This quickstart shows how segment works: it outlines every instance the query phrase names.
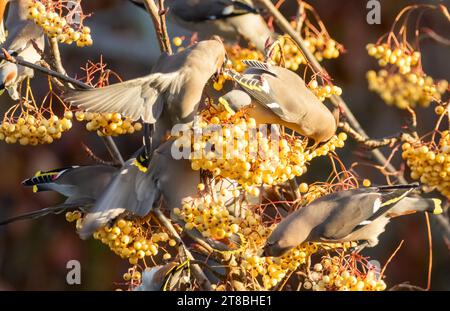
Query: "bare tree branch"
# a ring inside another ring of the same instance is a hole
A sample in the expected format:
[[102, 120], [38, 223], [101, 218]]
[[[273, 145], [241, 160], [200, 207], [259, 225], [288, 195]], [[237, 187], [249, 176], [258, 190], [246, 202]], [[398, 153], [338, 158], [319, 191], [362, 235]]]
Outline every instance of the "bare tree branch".
[[[195, 259], [189, 250], [186, 246], [181, 238], [178, 233], [173, 226], [171, 222], [162, 212], [158, 207], [153, 212], [161, 224], [168, 229], [170, 233], [174, 238], [177, 243], [182, 247], [184, 252], [189, 260], [195, 260]], [[202, 289], [210, 291], [212, 290], [211, 284], [201, 268], [196, 264], [192, 264], [192, 270]]]

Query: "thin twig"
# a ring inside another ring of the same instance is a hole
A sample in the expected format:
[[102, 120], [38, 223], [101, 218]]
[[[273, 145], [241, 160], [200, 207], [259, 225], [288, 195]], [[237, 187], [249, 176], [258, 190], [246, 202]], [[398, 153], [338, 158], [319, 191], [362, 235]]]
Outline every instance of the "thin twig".
[[389, 258], [383, 267], [380, 273], [380, 279], [382, 278], [387, 267], [391, 261], [395, 256], [402, 246], [404, 242], [404, 240], [402, 240], [396, 249]]
[[[163, 214], [159, 208], [155, 208], [153, 212], [161, 224], [166, 227], [175, 240], [182, 248], [189, 260], [196, 260], [188, 249], [168, 218]], [[192, 264], [192, 270], [194, 275], [198, 281], [203, 290], [211, 291], [212, 289], [211, 284], [201, 268], [196, 264]]]
[[82, 82], [75, 79], [59, 73], [53, 70], [45, 68], [39, 65], [34, 64], [20, 59], [13, 59], [11, 60], [2, 53], [0, 53], [0, 59], [8, 61], [22, 66], [30, 68], [47, 75], [50, 76], [57, 78], [64, 82], [71, 83], [78, 87], [84, 89], [86, 89], [91, 88], [90, 87]]
[[[62, 73], [49, 69], [43, 67], [20, 59], [13, 58], [9, 58], [4, 50], [3, 53], [0, 53], [0, 59], [8, 61], [22, 66], [27, 67], [42, 73], [78, 87], [82, 89], [90, 89], [90, 86], [82, 82], [70, 77], [66, 75], [63, 69]], [[109, 135], [101, 138], [102, 139], [115, 162], [122, 165], [125, 163], [113, 139]]]
[[[101, 137], [107, 149], [114, 161], [118, 164], [123, 165], [124, 161], [119, 150], [112, 137], [108, 136], [103, 136], [105, 137]], [[53, 58], [53, 62], [56, 69], [61, 75], [67, 76], [66, 71], [62, 63], [59, 47], [56, 38], [51, 39], [51, 51]], [[70, 84], [69, 86], [73, 88]]]

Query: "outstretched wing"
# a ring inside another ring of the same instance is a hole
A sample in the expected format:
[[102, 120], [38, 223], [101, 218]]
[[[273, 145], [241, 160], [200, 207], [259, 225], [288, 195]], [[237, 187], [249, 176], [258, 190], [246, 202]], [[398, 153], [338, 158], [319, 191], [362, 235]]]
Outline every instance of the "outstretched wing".
[[183, 76], [176, 72], [170, 73], [155, 73], [148, 76], [135, 79], [111, 85], [103, 88], [73, 91], [69, 91], [65, 97], [68, 102], [81, 108], [88, 111], [103, 113], [114, 112], [118, 112], [125, 116], [130, 118], [135, 121], [141, 118], [144, 122], [154, 124], [161, 114], [164, 106], [165, 91], [175, 95], [182, 83], [177, 83], [179, 79], [183, 79]]

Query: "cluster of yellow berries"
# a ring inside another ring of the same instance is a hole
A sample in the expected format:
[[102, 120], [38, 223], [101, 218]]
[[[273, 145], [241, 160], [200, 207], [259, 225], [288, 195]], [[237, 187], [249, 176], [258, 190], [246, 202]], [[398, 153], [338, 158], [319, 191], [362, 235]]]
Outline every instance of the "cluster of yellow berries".
[[53, 8], [48, 7], [40, 1], [32, 1], [28, 8], [28, 18], [43, 28], [44, 32], [51, 38], [56, 38], [59, 42], [69, 44], [69, 45], [75, 42], [78, 47], [92, 46], [93, 42], [90, 28], [86, 26], [82, 26], [77, 30], [69, 25], [66, 18], [57, 13]]
[[[202, 113], [202, 119], [198, 125], [203, 129], [212, 125], [219, 126], [220, 131], [202, 131], [201, 136], [192, 140], [191, 168], [195, 170], [205, 169], [212, 172], [214, 176], [219, 176], [236, 180], [244, 189], [252, 194], [257, 195], [257, 187], [263, 184], [270, 185], [277, 185], [304, 174], [307, 170], [307, 163], [317, 157], [326, 155], [337, 148], [342, 148], [348, 136], [344, 133], [334, 136], [326, 143], [313, 150], [306, 147], [307, 140], [293, 139], [287, 135], [282, 135], [278, 141], [272, 141], [271, 135], [256, 127], [256, 123], [254, 119], [238, 115], [232, 116], [229, 112], [210, 109], [205, 109]], [[207, 151], [207, 145], [209, 149], [215, 151]]]
[[433, 144], [425, 145], [421, 142], [417, 142], [417, 144], [405, 143], [402, 146], [402, 157], [406, 162], [411, 171], [411, 178], [415, 180], [420, 180], [420, 182], [430, 187], [435, 188], [443, 195], [450, 199], [450, 136], [449, 131], [443, 131], [437, 146]]
[[[292, 40], [288, 35], [284, 37], [280, 37], [277, 41], [278, 44], [274, 46], [274, 50], [270, 54], [271, 61], [275, 64], [283, 63], [285, 68], [287, 68], [293, 71], [297, 71], [301, 65], [307, 64], [307, 60], [297, 45]], [[339, 57], [341, 47], [332, 39], [326, 39], [322, 36], [318, 37], [310, 36], [305, 38], [304, 43], [307, 48], [314, 54], [317, 60], [322, 61], [324, 58], [329, 59]]]
[[334, 59], [339, 57], [342, 50], [342, 47], [334, 40], [322, 35], [317, 36], [309, 36], [305, 37], [304, 43], [305, 45], [315, 57], [318, 61], [322, 61], [324, 59]]
[[[149, 229], [145, 228], [142, 224], [123, 219], [119, 219], [111, 226], [106, 226], [96, 231], [93, 236], [95, 239], [99, 240], [104, 244], [108, 245], [113, 252], [122, 258], [128, 259], [130, 264], [135, 265], [137, 264], [139, 259], [151, 256], [156, 256], [161, 248], [160, 244], [165, 243], [171, 247], [176, 246], [176, 241], [170, 238], [168, 234], [164, 232], [149, 232]], [[163, 260], [169, 260], [171, 256], [168, 252], [163, 255]]]
[[395, 73], [390, 73], [386, 70], [383, 69], [378, 72], [372, 70], [367, 72], [367, 77], [369, 85], [369, 89], [379, 94], [384, 101], [389, 105], [394, 105], [401, 109], [405, 109], [408, 107], [414, 107], [419, 106], [424, 107], [428, 107], [432, 101], [440, 100], [442, 96], [448, 89], [448, 82], [445, 80], [438, 81], [437, 84], [431, 77], [424, 74], [419, 75], [414, 73], [410, 73], [406, 75]]
[[123, 274], [123, 279], [128, 282], [132, 281], [139, 282], [141, 281], [142, 276], [141, 272], [140, 272], [135, 269], [129, 269], [131, 270]]
[[255, 50], [240, 47], [239, 45], [226, 45], [225, 47], [229, 61], [231, 61], [231, 65], [234, 70], [241, 73], [247, 68], [242, 62], [242, 60], [257, 60], [264, 61], [264, 57], [262, 53]]
[[63, 133], [71, 129], [72, 127], [72, 120], [73, 114], [68, 110], [61, 119], [57, 116], [53, 114], [48, 118], [41, 115], [35, 116], [28, 114], [12, 120], [2, 122], [0, 128], [0, 140], [4, 141], [9, 144], [14, 144], [18, 143], [21, 145], [25, 146], [29, 145], [34, 146], [41, 144], [51, 144], [56, 139], [60, 139]]
[[319, 85], [316, 79], [312, 79], [308, 84], [309, 89], [319, 98], [319, 100], [323, 101], [328, 98], [329, 98], [334, 95], [338, 96], [342, 95], [342, 90], [343, 89], [338, 86], [333, 85], [329, 85], [319, 86]]
[[296, 271], [301, 265], [305, 264], [310, 256], [318, 251], [318, 244], [306, 243], [291, 250], [287, 253], [280, 257], [260, 257], [256, 255], [248, 255], [243, 257], [242, 266], [249, 274], [252, 278], [256, 279], [260, 274], [262, 277], [262, 284], [265, 289], [269, 289], [275, 286], [281, 282], [289, 272]]
[[81, 229], [82, 225], [82, 214], [81, 212], [76, 210], [77, 211], [70, 211], [65, 214], [66, 221], [70, 223], [75, 222], [76, 224], [76, 228], [77, 230]]
[[[263, 61], [264, 57], [261, 53], [255, 50], [240, 47], [239, 45], [225, 45], [229, 62], [226, 67], [232, 68], [236, 71], [240, 73], [244, 71], [246, 67], [242, 62], [242, 60], [258, 60]], [[225, 75], [220, 75], [217, 81], [214, 81], [213, 88], [218, 91], [222, 90], [227, 78]]]
[[138, 131], [142, 131], [142, 124], [138, 122], [133, 122], [131, 119], [123, 117], [120, 113], [95, 113], [89, 112], [77, 111], [75, 114], [75, 118], [79, 121], [87, 121], [86, 126], [87, 131], [96, 132], [98, 136], [117, 136], [127, 134], [132, 134]]
[[380, 66], [383, 67], [387, 66], [389, 64], [396, 66], [401, 74], [407, 74], [412, 71], [412, 67], [416, 67], [420, 63], [421, 57], [421, 53], [404, 47], [399, 47], [392, 50], [388, 44], [385, 43], [381, 44], [368, 44], [366, 47], [369, 55], [377, 59]]
[[277, 40], [278, 44], [273, 48], [275, 49], [271, 52], [270, 59], [274, 64], [278, 64], [283, 63], [284, 67], [293, 71], [297, 71], [301, 65], [308, 63], [306, 59], [301, 51], [293, 41], [285, 37], [281, 37]]
[[[174, 212], [179, 218], [185, 222], [185, 228], [188, 230], [196, 229], [206, 238], [211, 238], [217, 240], [222, 240], [226, 238], [229, 238], [234, 234], [238, 233], [240, 228], [235, 217], [231, 215], [229, 210], [225, 205], [226, 199], [231, 195], [240, 195], [239, 190], [229, 192], [227, 189], [222, 189], [215, 201], [210, 194], [209, 194], [196, 198], [189, 199], [184, 201], [181, 209], [175, 207]], [[199, 188], [202, 188], [203, 184], [199, 184]]]
[[345, 263], [337, 256], [326, 256], [322, 258], [321, 262], [314, 265], [310, 280], [306, 280], [303, 284], [303, 288], [307, 290], [324, 291], [328, 290], [349, 291], [382, 291], [386, 289], [386, 284], [373, 270], [367, 269], [363, 272], [358, 271], [355, 267]]

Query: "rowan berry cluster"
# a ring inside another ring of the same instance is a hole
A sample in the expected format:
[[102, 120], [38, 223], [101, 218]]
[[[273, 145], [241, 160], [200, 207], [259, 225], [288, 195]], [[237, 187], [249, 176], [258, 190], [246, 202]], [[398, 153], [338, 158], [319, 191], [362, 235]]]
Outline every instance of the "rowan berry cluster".
[[[42, 1], [32, 0], [28, 8], [28, 18], [43, 28], [44, 32], [51, 38], [56, 38], [60, 43], [70, 44], [75, 43], [79, 47], [91, 46], [93, 42], [91, 35], [91, 31], [89, 27], [81, 25], [76, 25], [62, 15], [63, 11], [67, 13], [69, 9], [60, 2], [58, 6], [52, 1]], [[82, 12], [77, 12], [77, 14], [82, 14]]]

